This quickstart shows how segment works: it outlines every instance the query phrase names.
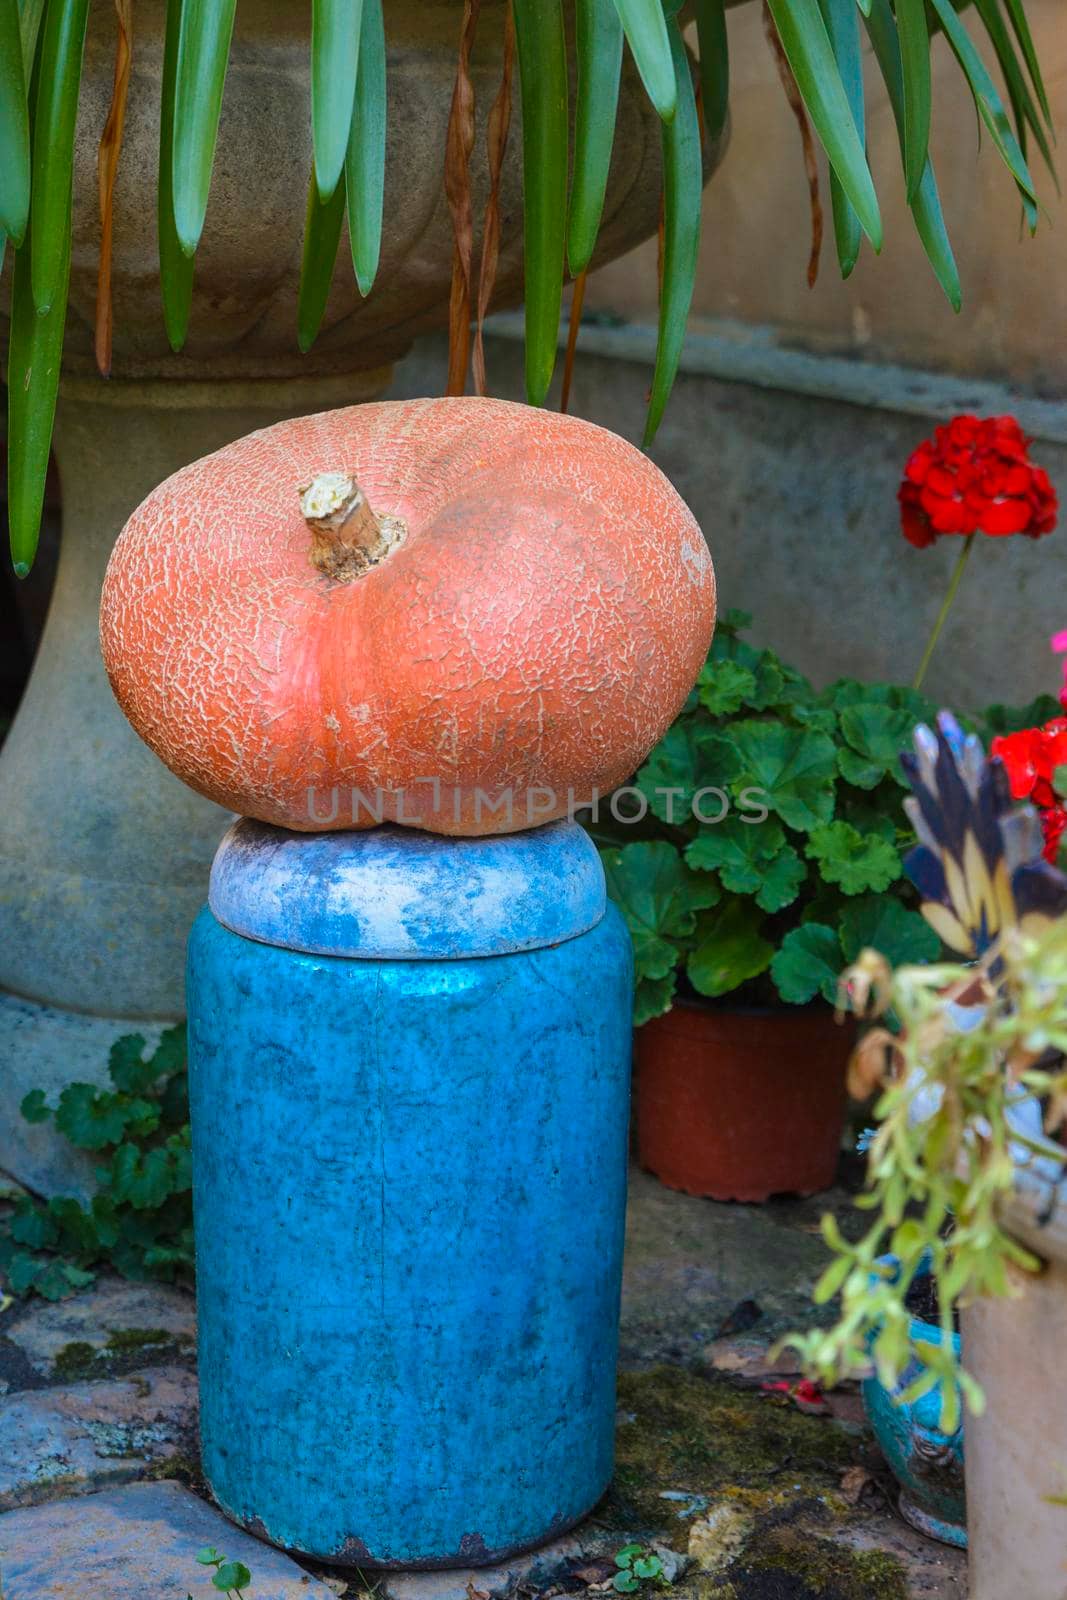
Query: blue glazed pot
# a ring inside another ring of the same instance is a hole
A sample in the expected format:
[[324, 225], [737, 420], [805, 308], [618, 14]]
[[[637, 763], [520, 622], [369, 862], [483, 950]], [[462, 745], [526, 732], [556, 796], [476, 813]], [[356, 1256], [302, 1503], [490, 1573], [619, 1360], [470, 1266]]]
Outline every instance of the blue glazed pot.
[[485, 1564], [550, 1538], [588, 1513], [607, 1487], [613, 1467], [616, 1357], [625, 1199], [632, 961], [627, 930], [607, 899], [593, 844], [570, 822], [493, 840], [446, 840], [386, 827], [369, 833], [301, 836], [243, 821], [224, 840], [212, 876], [211, 900], [190, 935], [188, 978], [203, 1467], [213, 1494], [230, 1518], [281, 1547], [340, 1563], [381, 1567]]
[[[903, 1518], [926, 1535], [960, 1548], [967, 1546], [963, 1460], [963, 1427], [948, 1435], [939, 1428], [940, 1398], [937, 1388], [913, 1402], [900, 1402], [899, 1397], [926, 1369], [918, 1359], [911, 1360], [895, 1390], [889, 1391], [874, 1375], [863, 1382], [862, 1391], [866, 1412], [880, 1446], [900, 1486], [899, 1509]], [[914, 1317], [909, 1324], [910, 1337], [938, 1346], [942, 1338], [941, 1329]], [[951, 1334], [957, 1360], [960, 1354], [960, 1335]], [[895, 1266], [895, 1258], [885, 1257], [881, 1264]]]

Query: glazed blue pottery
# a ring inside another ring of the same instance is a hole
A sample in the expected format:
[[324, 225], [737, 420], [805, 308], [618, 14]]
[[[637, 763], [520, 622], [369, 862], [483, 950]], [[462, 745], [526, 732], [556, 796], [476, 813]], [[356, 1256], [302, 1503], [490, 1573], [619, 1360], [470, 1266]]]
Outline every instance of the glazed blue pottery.
[[[923, 1364], [914, 1358], [905, 1370], [896, 1389], [890, 1392], [874, 1375], [863, 1382], [862, 1393], [867, 1415], [880, 1446], [900, 1486], [899, 1509], [906, 1521], [930, 1537], [963, 1549], [967, 1544], [963, 1459], [963, 1425], [950, 1435], [939, 1428], [940, 1398], [937, 1388], [913, 1402], [902, 1402], [899, 1397], [925, 1371]], [[909, 1337], [934, 1345], [941, 1344], [941, 1329], [914, 1317], [909, 1324]], [[951, 1334], [957, 1360], [960, 1354], [960, 1335]], [[881, 1265], [895, 1267], [895, 1258], [885, 1257]], [[928, 1266], [916, 1279], [930, 1275]]]
[[488, 1563], [552, 1538], [592, 1509], [611, 1479], [625, 1189], [631, 1023], [631, 948], [590, 839], [570, 821], [496, 839], [454, 840], [385, 827], [366, 832], [300, 836], [244, 820], [226, 835], [213, 868], [209, 901], [189, 939], [188, 994], [203, 1473], [220, 1506], [233, 1520], [284, 1549], [354, 1566], [466, 1566]]

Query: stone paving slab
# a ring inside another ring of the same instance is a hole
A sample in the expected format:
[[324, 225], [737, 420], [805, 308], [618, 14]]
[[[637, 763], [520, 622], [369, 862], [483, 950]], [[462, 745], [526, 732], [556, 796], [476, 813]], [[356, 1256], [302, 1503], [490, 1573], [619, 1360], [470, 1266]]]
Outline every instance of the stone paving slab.
[[72, 1502], [62, 1501], [0, 1515], [0, 1592], [5, 1600], [187, 1600], [220, 1600], [219, 1591], [211, 1586], [211, 1569], [196, 1564], [197, 1550], [211, 1544], [227, 1557], [244, 1563], [252, 1573], [249, 1600], [335, 1600], [334, 1591], [307, 1574], [286, 1556], [237, 1529], [211, 1507], [175, 1483], [164, 1481], [107, 1491]]
[[[55, 1359], [73, 1346], [89, 1346], [92, 1350], [121, 1352], [140, 1347], [149, 1355], [152, 1343], [194, 1344], [196, 1335], [195, 1299], [189, 1292], [167, 1284], [134, 1283], [106, 1275], [92, 1287], [55, 1304], [32, 1299], [0, 1320], [0, 1334], [23, 1352], [38, 1375], [54, 1375]], [[166, 1339], [146, 1340], [145, 1334], [164, 1335]]]
[[[13, 1394], [0, 1399], [0, 1512], [64, 1496], [84, 1495], [107, 1484], [125, 1482], [144, 1476], [148, 1469], [193, 1449], [197, 1399], [195, 1375], [181, 1368], [157, 1368], [120, 1378]], [[0, 1587], [0, 1600], [11, 1597]]]
[[[539, 1549], [490, 1567], [420, 1572], [377, 1572], [369, 1574], [383, 1600], [482, 1600], [503, 1600], [518, 1593], [549, 1589], [562, 1580], [577, 1578], [580, 1584], [607, 1580], [617, 1570], [611, 1557], [628, 1539], [590, 1523]], [[666, 1577], [673, 1583], [686, 1563], [683, 1555], [655, 1541], [651, 1547], [660, 1555]]]

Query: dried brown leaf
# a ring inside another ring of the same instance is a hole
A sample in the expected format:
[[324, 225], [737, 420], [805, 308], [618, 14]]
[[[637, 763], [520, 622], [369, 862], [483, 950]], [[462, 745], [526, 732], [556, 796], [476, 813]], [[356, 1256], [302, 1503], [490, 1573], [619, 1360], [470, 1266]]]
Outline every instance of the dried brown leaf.
[[504, 50], [501, 84], [490, 111], [487, 126], [487, 151], [490, 187], [484, 215], [481, 259], [477, 303], [477, 315], [472, 362], [475, 390], [478, 395], [487, 394], [483, 334], [483, 324], [497, 275], [501, 227], [500, 204], [501, 179], [510, 128], [514, 53], [514, 24], [511, 7], [508, 3], [505, 12]]
[[814, 141], [802, 97], [780, 41], [767, 2], [763, 0], [763, 21], [765, 34], [774, 57], [782, 86], [799, 128], [809, 189], [812, 229], [812, 236], [807, 275], [809, 287], [814, 287], [817, 280], [823, 233], [823, 215], [820, 197], [819, 176]]
[[447, 395], [462, 395], [465, 389], [470, 345], [471, 295], [471, 266], [473, 243], [473, 221], [470, 182], [470, 161], [475, 138], [475, 94], [470, 72], [470, 60], [482, 0], [464, 0], [456, 78], [447, 130], [444, 177], [445, 192], [452, 220], [454, 240], [452, 278], [449, 311], [449, 358], [446, 391]]
[[101, 238], [95, 320], [95, 357], [101, 376], [109, 377], [111, 366], [113, 319], [111, 291], [114, 192], [123, 136], [126, 104], [132, 63], [132, 0], [114, 0], [118, 27], [112, 100], [100, 142], [98, 154], [98, 185], [101, 222]]
[[859, 1041], [849, 1060], [847, 1084], [849, 1095], [857, 1101], [864, 1101], [889, 1081], [900, 1054], [898, 1040], [885, 1028], [871, 1028]]

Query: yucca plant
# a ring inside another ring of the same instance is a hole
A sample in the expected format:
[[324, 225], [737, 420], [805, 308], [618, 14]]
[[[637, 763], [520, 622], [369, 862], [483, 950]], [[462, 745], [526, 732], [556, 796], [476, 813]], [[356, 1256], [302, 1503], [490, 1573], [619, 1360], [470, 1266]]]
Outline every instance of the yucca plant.
[[[469, 168], [475, 133], [469, 62], [481, 0], [464, 0], [458, 22], [458, 64], [443, 176], [455, 228], [449, 388], [458, 393], [467, 383], [472, 318], [478, 323], [473, 352], [475, 386], [485, 387], [479, 332], [495, 276], [499, 180], [508, 134], [513, 67], [517, 75], [523, 133], [527, 399], [544, 404], [556, 363], [564, 278], [576, 279], [573, 333], [600, 224], [614, 133], [623, 51], [628, 47], [662, 124], [663, 188], [659, 335], [644, 440], [652, 442], [677, 371], [696, 271], [703, 180], [702, 143], [724, 132], [730, 92], [724, 0], [576, 0], [573, 39], [565, 32], [563, 0], [512, 0], [505, 12], [504, 78], [488, 124], [490, 182], [479, 281], [474, 284]], [[866, 30], [897, 121], [908, 204], [931, 265], [952, 306], [962, 295], [929, 155], [932, 40], [941, 34], [968, 82], [979, 115], [1020, 193], [1026, 226], [1036, 229], [1039, 203], [1026, 152], [1030, 138], [1051, 167], [1051, 113], [1022, 0], [973, 0], [977, 25], [988, 34], [1004, 76], [1011, 117], [953, 0], [763, 0], [769, 40], [804, 137], [816, 217], [818, 210], [812, 129], [829, 158], [836, 252], [844, 276], [854, 268], [864, 234], [878, 251], [883, 227], [865, 151], [862, 40]], [[35, 553], [61, 360], [69, 274], [74, 137], [89, 0], [0, 0], [0, 244], [15, 250], [8, 359], [9, 512], [14, 569], [25, 576]], [[373, 293], [382, 230], [388, 76], [383, 0], [312, 0], [310, 34], [312, 158], [297, 322], [300, 345], [308, 349], [321, 321], [347, 209], [353, 268], [361, 294]], [[159, 149], [158, 234], [163, 313], [170, 343], [181, 350], [189, 323], [194, 259], [205, 220], [236, 0], [167, 0]], [[100, 185], [102, 237], [96, 345], [101, 372], [109, 368], [111, 211], [129, 77], [134, 0], [112, 0], [116, 17], [116, 69], [111, 110], [101, 136]], [[692, 20], [701, 64], [695, 86], [681, 29]], [[569, 113], [571, 79], [576, 89], [572, 141]]]

